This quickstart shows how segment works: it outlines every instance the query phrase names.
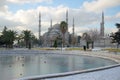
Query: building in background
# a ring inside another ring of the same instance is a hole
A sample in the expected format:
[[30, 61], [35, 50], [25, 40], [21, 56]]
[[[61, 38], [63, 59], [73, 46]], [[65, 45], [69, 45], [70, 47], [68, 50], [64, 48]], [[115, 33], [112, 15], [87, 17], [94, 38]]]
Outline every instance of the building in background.
[[[58, 23], [53, 25], [52, 23], [52, 19], [50, 22], [50, 26], [47, 32], [43, 34], [42, 39], [42, 46], [47, 47], [52, 47], [54, 44], [57, 39], [57, 42], [58, 46], [62, 46], [62, 34], [60, 28], [60, 24]], [[73, 17], [72, 33], [70, 34], [69, 30], [68, 32], [69, 27], [68, 20], [69, 22], [68, 15], [68, 11], [66, 11], [66, 16], [67, 30], [65, 34], [65, 44], [66, 48], [68, 46], [73, 47], [82, 46], [86, 45], [86, 44], [85, 40], [82, 40], [81, 36], [75, 34], [75, 22]], [[99, 32], [98, 30], [99, 38], [98, 40], [95, 40], [94, 45], [96, 47], [105, 47], [112, 46], [110, 37], [107, 35], [105, 35], [104, 30], [105, 32], [104, 22], [105, 24], [104, 19], [104, 13], [102, 12], [100, 27], [100, 28]], [[41, 20], [39, 20], [39, 23], [41, 23]], [[40, 27], [39, 28], [42, 26], [40, 25], [39, 25]], [[41, 18], [40, 16], [39, 18]]]

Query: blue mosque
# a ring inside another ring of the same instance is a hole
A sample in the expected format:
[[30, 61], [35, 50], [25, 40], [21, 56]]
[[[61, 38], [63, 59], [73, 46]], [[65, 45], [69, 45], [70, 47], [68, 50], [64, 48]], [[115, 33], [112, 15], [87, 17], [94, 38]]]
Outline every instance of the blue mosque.
[[[53, 25], [52, 26], [52, 21], [51, 19], [50, 26], [51, 27], [49, 27], [47, 32], [43, 34], [42, 39], [43, 39], [42, 46], [50, 47], [53, 46], [56, 39], [59, 38], [58, 43], [59, 46], [61, 46], [61, 40], [59, 39], [63, 37], [60, 29], [60, 25], [61, 24], [57, 23]], [[78, 39], [75, 39], [78, 37], [74, 35], [74, 19], [73, 21], [73, 32], [71, 35], [68, 30], [69, 27], [67, 25], [67, 30], [65, 34], [65, 46], [71, 46], [71, 45], [73, 41], [73, 36], [74, 38], [74, 42], [80, 42], [76, 40]], [[41, 26], [40, 23], [41, 25], [41, 19], [40, 18], [42, 17], [39, 17], [39, 38], [40, 36], [40, 32], [41, 28], [40, 30]], [[66, 21], [65, 21], [68, 25], [68, 11], [66, 11]]]
[[[59, 23], [52, 25], [52, 20], [51, 20], [51, 24], [50, 27], [47, 32], [43, 34], [43, 39], [44, 41], [43, 41], [43, 46], [47, 46], [48, 48], [49, 46], [53, 46], [56, 39], [58, 38], [61, 38], [62, 39], [63, 36], [62, 36], [62, 34], [60, 29], [60, 24]], [[65, 46], [70, 46], [70, 41], [69, 41], [70, 38], [69, 38], [70, 37], [70, 33], [68, 32], [68, 28], [67, 29], [66, 33], [65, 33]], [[68, 24], [68, 11], [66, 12], [66, 22]], [[58, 45], [61, 46], [61, 43], [60, 43], [61, 42], [60, 39], [58, 40]], [[68, 26], [67, 26], [68, 27]]]
[[[42, 44], [40, 45], [46, 47], [52, 47], [54, 45], [56, 38], [57, 40], [57, 45], [59, 46], [63, 46], [60, 44], [62, 44], [61, 40], [63, 37], [62, 33], [60, 29], [60, 23], [55, 23], [57, 24], [52, 25], [52, 19], [50, 22], [50, 27], [49, 27], [47, 32], [45, 32], [41, 37], [41, 14], [39, 14], [39, 41], [40, 39]], [[86, 45], [85, 39], [84, 41], [81, 36], [79, 36], [75, 35], [75, 31], [73, 30], [75, 30], [74, 26], [75, 28], [74, 23], [74, 17], [73, 19], [72, 32], [71, 34], [68, 30], [69, 26], [67, 25], [67, 30], [65, 34], [65, 47], [70, 46], [81, 46]], [[95, 46], [103, 46], [108, 45], [109, 47], [111, 43], [109, 42], [111, 41], [110, 38], [105, 36], [104, 31], [104, 14], [102, 11], [102, 20], [100, 24], [100, 28], [99, 39], [95, 41]], [[66, 21], [64, 21], [68, 24], [68, 11], [66, 11]]]

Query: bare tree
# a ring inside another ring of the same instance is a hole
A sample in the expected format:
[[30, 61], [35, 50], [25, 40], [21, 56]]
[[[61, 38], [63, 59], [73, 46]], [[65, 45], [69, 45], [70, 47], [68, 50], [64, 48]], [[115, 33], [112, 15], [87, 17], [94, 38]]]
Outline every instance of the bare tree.
[[96, 29], [92, 29], [90, 30], [89, 30], [84, 33], [83, 34], [83, 39], [86, 40], [86, 45], [89, 50], [89, 44], [92, 44], [92, 48], [94, 48], [94, 42], [100, 38], [99, 31]]
[[91, 43], [91, 39], [89, 34], [87, 32], [83, 33], [82, 37], [84, 41], [85, 39], [86, 43], [87, 49], [89, 49], [89, 44]]

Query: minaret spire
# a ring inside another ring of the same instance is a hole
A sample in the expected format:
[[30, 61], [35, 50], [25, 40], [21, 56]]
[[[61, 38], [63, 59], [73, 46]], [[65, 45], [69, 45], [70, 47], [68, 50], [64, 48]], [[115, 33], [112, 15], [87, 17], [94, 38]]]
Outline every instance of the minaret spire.
[[66, 12], [66, 18], [67, 28], [67, 32], [68, 30], [68, 9]]
[[50, 22], [50, 26], [52, 29], [52, 18]]
[[100, 33], [101, 37], [104, 37], [104, 12], [102, 12], [102, 17], [101, 26]]
[[38, 37], [39, 35], [39, 39], [40, 41], [41, 33], [41, 13], [39, 11], [39, 33]]
[[104, 23], [104, 12], [102, 12], [102, 23]]
[[73, 37], [75, 33], [74, 32], [74, 17], [73, 20]]

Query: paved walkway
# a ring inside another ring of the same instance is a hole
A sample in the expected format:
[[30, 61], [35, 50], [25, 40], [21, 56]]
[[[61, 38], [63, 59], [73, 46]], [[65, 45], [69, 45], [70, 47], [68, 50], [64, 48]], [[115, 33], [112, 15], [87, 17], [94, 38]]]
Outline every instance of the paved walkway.
[[117, 68], [113, 68], [99, 71], [86, 73], [79, 74], [70, 76], [56, 78], [46, 79], [44, 80], [120, 80], [120, 67], [115, 67]]

